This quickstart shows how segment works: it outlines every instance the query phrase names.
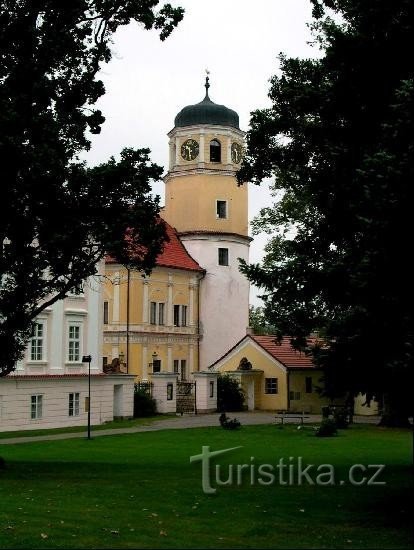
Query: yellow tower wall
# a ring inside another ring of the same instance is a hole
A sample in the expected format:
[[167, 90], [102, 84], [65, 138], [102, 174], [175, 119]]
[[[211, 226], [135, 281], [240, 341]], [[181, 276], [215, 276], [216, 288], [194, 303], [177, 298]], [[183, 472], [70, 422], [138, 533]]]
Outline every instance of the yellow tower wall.
[[[244, 236], [248, 236], [248, 193], [247, 184], [238, 187], [234, 176], [220, 175], [195, 174], [187, 175], [171, 178], [166, 184], [166, 205], [163, 212], [163, 218], [179, 232], [194, 231], [203, 231], [235, 233]], [[216, 200], [226, 201], [228, 207], [227, 218], [217, 218]]]

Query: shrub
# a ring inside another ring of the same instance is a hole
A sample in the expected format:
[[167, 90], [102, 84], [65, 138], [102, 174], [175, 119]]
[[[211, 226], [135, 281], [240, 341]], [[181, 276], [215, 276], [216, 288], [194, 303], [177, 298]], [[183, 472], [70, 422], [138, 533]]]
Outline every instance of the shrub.
[[143, 389], [137, 389], [134, 394], [134, 418], [141, 417], [153, 416], [157, 413], [155, 400], [151, 398], [147, 391]]
[[233, 430], [237, 429], [241, 427], [241, 423], [235, 418], [231, 420], [227, 417], [225, 413], [222, 413], [219, 418], [219, 421], [223, 429]]
[[323, 419], [320, 426], [319, 427], [314, 434], [318, 437], [329, 437], [333, 436], [337, 434], [337, 428], [336, 424], [334, 420], [329, 418], [327, 419]]
[[245, 397], [243, 391], [236, 380], [228, 375], [218, 375], [217, 392], [217, 407], [219, 412], [232, 411], [240, 411], [244, 410], [244, 403]]
[[349, 420], [349, 413], [345, 410], [339, 410], [337, 409], [333, 411], [333, 418], [338, 429], [344, 429], [348, 428]]

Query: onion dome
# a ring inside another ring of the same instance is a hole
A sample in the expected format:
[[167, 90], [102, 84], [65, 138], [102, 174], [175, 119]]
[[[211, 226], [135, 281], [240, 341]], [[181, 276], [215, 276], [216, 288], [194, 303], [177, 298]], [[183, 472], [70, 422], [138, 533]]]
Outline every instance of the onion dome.
[[199, 103], [193, 105], [189, 105], [185, 107], [179, 112], [175, 118], [175, 127], [183, 127], [202, 124], [228, 126], [239, 129], [239, 116], [234, 110], [230, 109], [223, 105], [216, 104], [209, 98], [208, 89], [210, 87], [209, 78], [207, 75], [205, 84], [206, 92], [205, 98]]

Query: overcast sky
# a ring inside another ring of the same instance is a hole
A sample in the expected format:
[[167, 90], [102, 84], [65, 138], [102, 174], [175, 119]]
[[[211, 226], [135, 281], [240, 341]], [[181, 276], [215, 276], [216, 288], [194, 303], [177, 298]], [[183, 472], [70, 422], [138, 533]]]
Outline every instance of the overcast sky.
[[[204, 94], [205, 68], [210, 70], [210, 97], [214, 102], [228, 106], [239, 114], [241, 129], [248, 131], [250, 111], [271, 105], [268, 99], [269, 78], [279, 70], [277, 56], [281, 51], [291, 57], [316, 57], [319, 51], [307, 44], [312, 39], [307, 25], [311, 20], [311, 6], [309, 0], [198, 0], [169, 0], [173, 4], [185, 8], [185, 18], [169, 38], [161, 42], [156, 31], [145, 31], [135, 24], [121, 28], [114, 37], [112, 62], [104, 66], [100, 76], [105, 85], [106, 93], [97, 104], [107, 119], [99, 136], [93, 136], [91, 150], [87, 156], [88, 163], [94, 165], [105, 161], [112, 155], [117, 156], [123, 147], [150, 147], [152, 160], [164, 167], [168, 167], [168, 139], [166, 134], [173, 128], [175, 116], [184, 106], [202, 101]], [[253, 218], [263, 206], [270, 205], [270, 196], [266, 184], [259, 187], [251, 185], [249, 193], [249, 219]], [[261, 259], [267, 236], [256, 236], [250, 248], [250, 260], [255, 263]], [[163, 183], [154, 185], [154, 191], [161, 196], [163, 205]], [[257, 304], [256, 292], [253, 288], [252, 301]]]

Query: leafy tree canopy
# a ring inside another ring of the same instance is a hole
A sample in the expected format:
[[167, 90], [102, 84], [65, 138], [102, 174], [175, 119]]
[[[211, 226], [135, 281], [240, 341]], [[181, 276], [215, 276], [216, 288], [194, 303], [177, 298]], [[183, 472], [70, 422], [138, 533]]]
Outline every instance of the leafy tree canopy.
[[323, 55], [317, 59], [299, 59], [280, 56], [280, 74], [272, 78], [270, 92], [271, 108], [252, 113], [247, 154], [238, 179], [258, 183], [266, 177], [274, 177], [275, 205], [262, 210], [255, 223], [256, 229], [274, 233], [262, 264], [241, 266], [251, 282], [263, 288], [266, 296], [265, 311], [269, 322], [275, 325], [279, 334], [292, 334], [295, 347], [306, 348], [306, 337], [316, 329], [329, 343], [329, 348], [312, 349], [316, 361], [325, 368], [326, 391], [331, 395], [349, 391], [380, 395], [385, 392], [389, 406], [403, 416], [409, 412], [414, 339], [412, 269], [408, 260], [407, 236], [412, 233], [414, 72], [412, 58], [407, 53], [413, 49], [413, 3], [409, 0], [313, 0], [313, 33]]
[[79, 160], [80, 153], [90, 148], [88, 133], [98, 134], [105, 117], [93, 105], [105, 92], [103, 84], [96, 76], [102, 64], [111, 60], [111, 37], [120, 26], [135, 22], [145, 29], [157, 28], [163, 41], [183, 17], [183, 10], [165, 3], [157, 12], [158, 0], [75, 0], [65, 3], [48, 0], [0, 0], [0, 162], [2, 173], [2, 200], [0, 206], [0, 374], [8, 374], [22, 355], [31, 331], [32, 321], [45, 307], [64, 297], [86, 278], [97, 272], [97, 263], [107, 252], [129, 267], [146, 270], [152, 267], [165, 239], [164, 225], [157, 217], [160, 204], [150, 196], [150, 181], [160, 179], [162, 168], [150, 162], [148, 149], [122, 151], [119, 161], [112, 158], [100, 166], [89, 168]]
[[276, 334], [276, 327], [268, 323], [268, 319], [265, 314], [263, 308], [259, 306], [255, 307], [253, 305], [249, 307], [249, 325], [253, 330], [254, 334], [259, 335], [263, 335]]

